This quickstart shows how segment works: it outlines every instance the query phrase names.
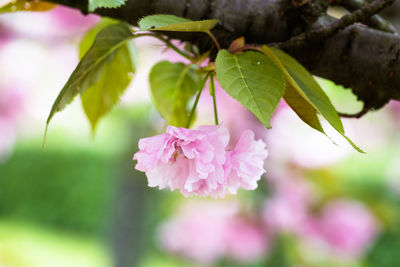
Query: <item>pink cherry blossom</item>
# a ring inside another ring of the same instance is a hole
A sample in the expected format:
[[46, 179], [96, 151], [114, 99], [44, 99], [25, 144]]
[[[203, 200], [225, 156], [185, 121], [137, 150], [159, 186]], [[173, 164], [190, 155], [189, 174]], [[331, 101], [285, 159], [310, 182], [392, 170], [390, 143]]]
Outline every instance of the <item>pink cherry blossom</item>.
[[223, 196], [225, 193], [224, 185], [225, 181], [225, 174], [223, 166], [225, 162], [226, 158], [225, 148], [229, 140], [229, 133], [226, 128], [219, 126], [201, 126], [194, 130], [187, 129], [168, 126], [166, 133], [156, 136], [142, 139], [138, 142], [140, 151], [135, 154], [134, 159], [139, 160], [136, 169], [146, 172], [148, 178], [149, 186], [154, 187], [158, 186], [161, 189], [169, 187], [171, 191], [179, 189], [184, 196], [194, 195], [212, 196], [214, 197]]
[[249, 190], [255, 189], [260, 176], [265, 172], [263, 164], [267, 154], [263, 141], [254, 141], [254, 133], [250, 131], [245, 131], [233, 151], [225, 151], [230, 137], [227, 128], [220, 126], [201, 126], [194, 130], [168, 126], [166, 133], [152, 137], [142, 139], [138, 142], [140, 151], [133, 156], [138, 162], [135, 168], [146, 173], [150, 187], [168, 188], [172, 191], [178, 189], [185, 196], [196, 195], [218, 197], [224, 197], [227, 188], [232, 193], [236, 193], [240, 187]]
[[234, 150], [228, 152], [227, 160], [225, 164], [225, 169], [228, 174], [227, 177], [227, 187], [231, 194], [236, 194], [238, 189], [241, 187], [248, 190], [253, 190], [257, 188], [257, 183], [261, 176], [265, 171], [263, 167], [266, 158], [268, 154], [263, 141], [254, 139], [254, 133], [250, 130], [245, 130], [242, 134]]

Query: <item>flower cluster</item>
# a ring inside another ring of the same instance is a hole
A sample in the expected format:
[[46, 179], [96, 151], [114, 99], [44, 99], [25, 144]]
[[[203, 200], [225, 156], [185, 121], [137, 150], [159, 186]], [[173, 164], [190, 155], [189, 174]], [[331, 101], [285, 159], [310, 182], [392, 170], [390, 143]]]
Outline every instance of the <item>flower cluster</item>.
[[227, 190], [234, 195], [240, 187], [249, 190], [254, 190], [257, 186], [257, 182], [265, 171], [262, 165], [268, 154], [263, 141], [255, 140], [253, 131], [248, 130], [244, 131], [233, 150], [228, 151], [227, 147], [230, 137], [228, 130], [222, 126], [201, 126], [193, 130], [169, 126], [164, 134], [142, 139], [138, 142], [140, 151], [133, 156], [138, 162], [135, 169], [145, 172], [148, 178], [149, 186], [163, 189], [168, 187], [171, 191], [179, 189], [184, 196], [196, 195], [218, 197], [223, 197]]

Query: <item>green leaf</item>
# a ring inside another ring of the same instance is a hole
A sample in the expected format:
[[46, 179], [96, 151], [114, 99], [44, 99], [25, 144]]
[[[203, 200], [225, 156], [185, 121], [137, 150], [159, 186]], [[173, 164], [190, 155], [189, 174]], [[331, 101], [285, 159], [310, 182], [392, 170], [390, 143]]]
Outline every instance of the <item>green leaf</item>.
[[315, 129], [323, 133], [325, 133], [321, 125], [316, 111], [313, 106], [309, 103], [297, 92], [292, 83], [287, 79], [286, 82], [287, 82], [284, 94], [284, 100], [301, 119], [310, 126]]
[[[309, 103], [304, 96], [298, 93], [302, 91], [298, 83], [294, 80], [285, 67], [274, 53], [275, 49], [264, 46], [262, 48], [263, 52], [273, 60], [282, 70], [284, 74], [286, 82], [286, 86], [285, 91], [283, 96], [285, 101], [301, 119], [311, 127], [325, 134], [325, 133], [320, 123], [319, 119], [317, 115], [317, 111], [312, 104]], [[306, 77], [301, 77], [306, 79], [311, 78], [308, 76]], [[314, 78], [311, 76], [312, 80]]]
[[57, 97], [48, 116], [46, 130], [51, 120], [55, 113], [64, 109], [67, 104], [70, 103], [77, 94], [85, 92], [88, 88], [98, 82], [102, 76], [107, 66], [114, 58], [118, 50], [122, 48], [133, 36], [128, 25], [124, 23], [110, 25], [99, 32], [93, 45], [82, 59]]
[[107, 18], [102, 18], [100, 21], [87, 32], [81, 41], [79, 47], [79, 58], [82, 59], [87, 52], [92, 46], [99, 32], [108, 26], [119, 23], [119, 21], [113, 19]]
[[47, 11], [52, 9], [57, 5], [55, 4], [42, 1], [36, 1], [18, 0], [11, 0], [9, 1], [8, 1], [4, 4], [0, 6], [0, 14], [3, 13], [7, 13], [21, 11]]
[[[136, 68], [137, 58], [134, 44], [130, 41], [114, 52], [110, 61], [104, 68], [98, 82], [89, 87], [85, 92], [81, 94], [81, 100], [84, 111], [92, 126], [92, 132], [93, 134], [99, 120], [105, 115], [119, 102], [120, 98], [130, 83]], [[82, 45], [86, 45], [85, 42], [81, 42], [81, 51], [82, 49]]]
[[226, 50], [222, 50], [217, 54], [216, 65], [216, 74], [219, 82], [224, 90], [248, 109], [268, 128], [270, 128], [270, 118], [277, 107], [284, 92], [285, 82], [283, 74], [280, 68], [268, 57], [261, 53], [250, 51], [241, 54], [233, 55]]
[[199, 21], [192, 21], [188, 19], [179, 17], [172, 15], [151, 15], [143, 18], [139, 21], [139, 27], [141, 31], [167, 31], [190, 32], [207, 32], [214, 28], [219, 21], [215, 19]]
[[120, 7], [126, 3], [126, 0], [89, 0], [89, 11], [92, 12], [98, 8], [116, 8]]
[[284, 72], [285, 78], [288, 84], [284, 97], [287, 102], [304, 122], [319, 131], [324, 132], [317, 116], [317, 112], [321, 114], [329, 123], [337, 131], [358, 151], [364, 153], [361, 149], [356, 146], [345, 134], [343, 125], [337, 112], [328, 97], [310, 73], [298, 62], [293, 58], [279, 49], [263, 46], [262, 51], [278, 64]]
[[153, 103], [161, 115], [167, 122], [169, 125], [185, 127], [190, 115], [190, 109], [188, 105], [191, 99], [200, 88], [201, 84], [201, 77], [195, 73], [191, 65], [185, 65], [182, 63], [172, 63], [167, 61], [163, 61], [156, 64], [152, 69], [150, 73], [150, 84]]

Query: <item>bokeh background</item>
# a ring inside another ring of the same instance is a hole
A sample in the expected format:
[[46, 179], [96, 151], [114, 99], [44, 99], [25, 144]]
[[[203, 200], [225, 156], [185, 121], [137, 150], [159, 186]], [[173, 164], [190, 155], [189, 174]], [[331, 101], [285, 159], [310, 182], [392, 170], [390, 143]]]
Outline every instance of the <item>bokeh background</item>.
[[[344, 119], [346, 132], [368, 154], [359, 154], [331, 133], [337, 144], [303, 124], [282, 102], [272, 120], [273, 129], [267, 131], [243, 108], [221, 90], [217, 90], [220, 119], [230, 129], [232, 141], [244, 130], [250, 128], [268, 144], [269, 156], [266, 165], [267, 174], [262, 178], [256, 191], [239, 193], [222, 200], [199, 198], [185, 198], [179, 194], [147, 187], [146, 177], [134, 169], [133, 155], [137, 150], [138, 139], [160, 133], [165, 125], [151, 104], [148, 89], [148, 74], [152, 65], [161, 60], [182, 61], [174, 53], [165, 49], [162, 44], [148, 38], [136, 41], [139, 58], [139, 64], [133, 81], [120, 103], [98, 126], [94, 139], [78, 98], [55, 117], [48, 133], [46, 151], [41, 148], [47, 115], [55, 98], [78, 62], [78, 45], [85, 33], [101, 19], [95, 16], [84, 16], [74, 10], [58, 7], [46, 13], [17, 13], [0, 15], [0, 267], [7, 267], [167, 267], [172, 266], [349, 266], [392, 267], [400, 264], [400, 104], [392, 102], [382, 110], [369, 113], [361, 119]], [[320, 78], [321, 85], [339, 111], [351, 113], [362, 108], [350, 91]], [[197, 124], [212, 124], [213, 118], [210, 96], [204, 93], [199, 106]]]

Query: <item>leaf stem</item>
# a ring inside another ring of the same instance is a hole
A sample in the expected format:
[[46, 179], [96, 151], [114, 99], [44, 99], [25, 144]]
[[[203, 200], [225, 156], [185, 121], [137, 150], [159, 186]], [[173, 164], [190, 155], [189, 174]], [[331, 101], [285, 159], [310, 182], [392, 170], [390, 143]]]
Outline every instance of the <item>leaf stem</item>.
[[255, 51], [262, 52], [261, 47], [257, 45], [246, 45], [242, 47], [231, 51], [231, 54], [236, 54], [240, 52], [246, 51], [247, 50], [251, 50]]
[[176, 46], [168, 39], [164, 38], [162, 35], [155, 33], [141, 33], [139, 34], [135, 34], [134, 33], [133, 38], [144, 37], [153, 37], [165, 43], [168, 47], [172, 49], [179, 54], [184, 57], [192, 61], [194, 58], [190, 55], [186, 53], [181, 50]]
[[212, 96], [213, 100], [214, 116], [215, 124], [217, 125], [219, 124], [218, 115], [216, 99], [215, 90], [214, 78], [211, 74], [210, 81], [210, 92]]
[[211, 73], [212, 72], [209, 72], [202, 81], [201, 86], [197, 95], [193, 106], [187, 123], [186, 128], [190, 128], [191, 123], [195, 113], [199, 100], [203, 90], [205, 84], [207, 80]]
[[216, 46], [218, 50], [221, 50], [221, 47], [218, 41], [214, 35], [213, 35], [211, 31], [208, 31], [206, 32], [212, 40]]

